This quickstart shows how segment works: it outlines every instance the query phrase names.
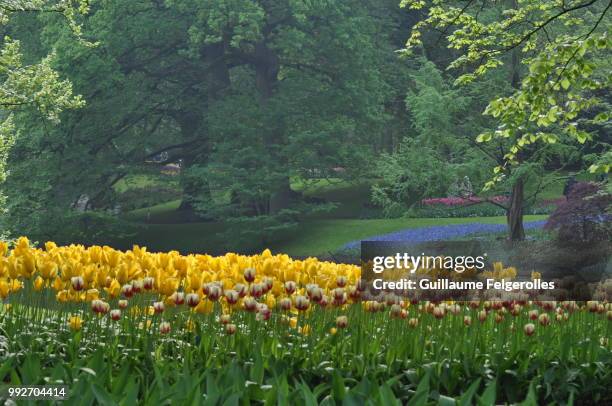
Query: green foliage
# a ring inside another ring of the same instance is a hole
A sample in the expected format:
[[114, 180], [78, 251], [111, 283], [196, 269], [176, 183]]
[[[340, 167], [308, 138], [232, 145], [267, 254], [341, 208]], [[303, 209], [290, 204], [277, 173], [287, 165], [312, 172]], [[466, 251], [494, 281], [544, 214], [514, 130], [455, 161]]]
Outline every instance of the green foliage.
[[[15, 131], [14, 112], [25, 109], [33, 109], [44, 119], [55, 123], [59, 122], [59, 115], [63, 110], [82, 107], [85, 102], [78, 96], [73, 96], [71, 83], [66, 80], [62, 80], [52, 66], [55, 56], [53, 52], [42, 59], [39, 63], [31, 64], [24, 63], [21, 49], [20, 42], [9, 37], [5, 32], [0, 50], [0, 185], [6, 180], [6, 162], [8, 158], [10, 149], [14, 142], [17, 135]], [[0, 28], [10, 23], [10, 18], [19, 14], [35, 12], [54, 12], [62, 14], [70, 27], [75, 34], [80, 35], [80, 26], [75, 19], [77, 15], [86, 13], [88, 9], [86, 1], [82, 0], [75, 2], [69, 1], [23, 0], [14, 0], [0, 3]], [[0, 190], [0, 210], [4, 211], [5, 196]]]
[[426, 149], [421, 146], [416, 148], [418, 144], [413, 140], [406, 138], [402, 143], [397, 153], [392, 155], [382, 155], [379, 159], [377, 171], [383, 178], [383, 182], [372, 187], [372, 198], [373, 202], [383, 207], [387, 216], [394, 216], [401, 215], [406, 209], [419, 202], [425, 196], [444, 194], [451, 180], [449, 173], [441, 163], [437, 150], [432, 148]]
[[[523, 80], [520, 89], [511, 96], [491, 101], [484, 113], [500, 119], [500, 127], [493, 133], [484, 133], [479, 136], [479, 141], [487, 141], [494, 137], [511, 138], [516, 142], [503, 157], [509, 164], [518, 164], [519, 152], [527, 145], [540, 141], [553, 144], [561, 140], [556, 132], [560, 130], [581, 144], [592, 139], [592, 135], [578, 126], [576, 120], [583, 111], [588, 110], [597, 105], [599, 99], [593, 95], [598, 90], [610, 86], [609, 78], [599, 79], [593, 76], [598, 67], [593, 61], [594, 57], [593, 53], [611, 49], [605, 35], [599, 39], [591, 37], [583, 41], [572, 42], [572, 38], [559, 39], [560, 43], [555, 46], [549, 46], [536, 57], [528, 60], [529, 72]], [[601, 115], [597, 121], [606, 119]]]
[[171, 186], [147, 186], [139, 188], [132, 188], [123, 192], [117, 193], [114, 200], [121, 210], [122, 211], [130, 211], [135, 209], [146, 208], [173, 201], [176, 201], [180, 196], [180, 191], [177, 187], [173, 187]]
[[[453, 182], [468, 176], [479, 184], [484, 177], [485, 163], [489, 159], [471, 146], [470, 140], [466, 132], [479, 129], [484, 123], [474, 122], [465, 124], [463, 117], [482, 103], [481, 98], [486, 89], [473, 86], [467, 92], [453, 89], [446, 78], [431, 61], [422, 60], [418, 70], [412, 72], [410, 76], [414, 83], [414, 89], [407, 93], [405, 103], [412, 120], [413, 132], [404, 138], [396, 151], [390, 154], [383, 153], [378, 157], [375, 174], [382, 181], [373, 186], [372, 193], [373, 202], [383, 207], [388, 216], [400, 216], [409, 208], [426, 197], [446, 196]], [[494, 83], [495, 78], [486, 83]]]
[[[529, 146], [536, 143], [551, 144], [562, 141], [561, 134], [566, 134], [571, 140], [583, 143], [593, 138], [593, 134], [584, 129], [584, 118], [591, 119], [588, 114], [601, 100], [598, 93], [610, 87], [609, 60], [611, 43], [606, 34], [610, 24], [609, 1], [542, 1], [520, 2], [508, 7], [476, 1], [459, 7], [436, 0], [430, 2], [404, 0], [401, 5], [414, 9], [422, 9], [427, 6], [426, 17], [414, 26], [407, 47], [408, 52], [421, 44], [422, 31], [429, 26], [440, 29], [450, 48], [461, 52], [448, 67], [461, 71], [457, 84], [469, 83], [507, 62], [507, 54], [511, 52], [513, 61], [519, 57], [528, 69], [522, 80], [516, 80], [516, 89], [511, 95], [494, 98], [484, 112], [498, 120], [497, 130], [483, 132], [476, 139], [480, 142], [492, 142], [496, 140], [509, 140], [511, 146], [503, 153], [502, 161], [494, 170], [494, 178], [487, 187], [502, 179], [512, 167], [528, 159]], [[606, 171], [610, 167], [605, 161], [594, 165], [589, 169]], [[497, 16], [486, 18], [479, 14], [484, 7], [492, 10]], [[598, 115], [595, 120], [599, 122], [609, 120], [607, 111]]]
[[212, 44], [226, 41], [234, 48], [248, 47], [262, 38], [261, 30], [265, 23], [266, 11], [263, 5], [249, 0], [224, 0], [220, 1], [208, 0], [197, 2], [188, 2], [172, 0], [167, 0], [166, 4], [183, 12], [196, 12], [195, 20], [189, 31], [190, 39], [194, 46], [205, 44]]
[[[219, 7], [240, 9], [241, 23], [237, 23], [232, 14], [224, 14], [223, 24], [210, 24], [211, 10], [204, 10], [190, 29], [192, 42], [230, 45], [229, 54], [237, 53], [238, 66], [229, 70], [229, 83], [225, 85], [223, 97], [212, 99], [205, 114], [211, 148], [209, 153], [194, 160], [184, 174], [194, 189], [191, 200], [195, 208], [207, 218], [226, 219], [241, 226], [227, 230], [239, 230], [238, 234], [227, 235], [242, 241], [245, 235], [253, 235], [252, 240], [267, 240], [279, 230], [290, 230], [299, 218], [325, 208], [288, 190], [291, 178], [322, 178], [338, 176], [336, 168], [341, 168], [345, 177], [356, 176], [369, 166], [367, 157], [374, 133], [381, 131], [386, 120], [382, 110], [390, 90], [379, 70], [384, 65], [376, 31], [381, 23], [369, 15], [362, 4], [320, 3], [281, 2], [273, 5], [263, 1], [242, 9], [230, 2]], [[219, 35], [221, 25], [225, 36]]]
[[[426, 206], [414, 207], [404, 214], [409, 217], [420, 218], [458, 218], [485, 217], [506, 216], [506, 210], [498, 206], [485, 203], [477, 204], [457, 207], [435, 206]], [[553, 213], [555, 205], [548, 205], [546, 206], [538, 206], [526, 208], [525, 215], [540, 215]]]
[[[88, 104], [77, 113], [65, 115], [60, 126], [52, 129], [36, 123], [36, 113], [23, 113], [16, 124], [36, 139], [18, 141], [9, 187], [13, 208], [29, 205], [25, 197], [64, 211], [85, 194], [91, 198], [91, 208], [106, 210], [114, 205], [114, 185], [124, 179], [165, 163], [181, 162], [182, 210], [215, 220], [242, 217], [244, 225], [255, 224], [248, 216], [271, 216], [270, 223], [287, 221], [287, 226], [319, 206], [297, 194], [283, 197], [291, 178], [361, 177], [370, 166], [370, 157], [383, 136], [386, 123], [391, 121], [385, 110], [404, 92], [391, 86], [397, 83], [395, 47], [384, 30], [395, 17], [396, 5], [375, 5], [379, 15], [369, 10], [366, 3], [310, 2], [191, 1], [152, 3], [145, 1], [110, 1], [96, 4], [82, 21], [83, 29], [100, 43], [95, 49], [70, 40], [70, 28], [50, 14], [33, 21], [25, 20], [14, 29], [32, 56], [55, 50], [54, 66], [67, 76]], [[29, 164], [17, 159], [33, 154], [45, 155], [46, 159]], [[29, 32], [27, 24], [45, 27], [40, 36]], [[51, 194], [44, 189], [51, 185], [63, 192]], [[164, 152], [164, 161], [150, 162]], [[14, 220], [23, 224], [31, 220], [27, 217]], [[14, 216], [27, 211], [15, 209]], [[293, 215], [279, 215], [285, 209]], [[396, 119], [394, 132], [400, 130]]]
[[[408, 327], [405, 319], [390, 318], [388, 308], [378, 313], [368, 312], [358, 305], [300, 315], [299, 326], [310, 325], [310, 334], [302, 335], [282, 321], [283, 315], [275, 311], [268, 322], [257, 321], [254, 313], [236, 312], [231, 319], [240, 327], [235, 335], [226, 335], [214, 314], [202, 315], [177, 309], [166, 309], [163, 319], [172, 323], [172, 331], [164, 336], [157, 331], [162, 315], [146, 317], [152, 324], [149, 331], [137, 325], [142, 316], [125, 314], [111, 325], [107, 318], [86, 322], [78, 333], [66, 327], [69, 311], [43, 308], [47, 303], [32, 302], [28, 307], [15, 303], [10, 311], [3, 307], [1, 321], [8, 348], [0, 360], [0, 376], [4, 385], [41, 385], [53, 381], [69, 385], [69, 404], [97, 403], [106, 404], [159, 404], [165, 402], [205, 405], [236, 402], [288, 403], [289, 399], [305, 404], [421, 404], [487, 405], [501, 403], [564, 403], [574, 401], [604, 403], [608, 402], [611, 357], [610, 344], [605, 341], [608, 322], [604, 316], [582, 310], [572, 313], [567, 321], [554, 322], [547, 326], [537, 325], [534, 336], [523, 335], [522, 326], [530, 322], [526, 309], [517, 316], [507, 316], [497, 323], [491, 313], [483, 323], [476, 320], [479, 310], [461, 306], [459, 315], [448, 314], [439, 320], [413, 306], [407, 308], [408, 318], [419, 317], [417, 328]], [[349, 321], [348, 327], [333, 334], [329, 332], [336, 315], [345, 314]], [[469, 327], [463, 324], [464, 314], [474, 321]], [[189, 322], [194, 328], [183, 328]], [[41, 322], [30, 323], [31, 317]]]
[[[178, 186], [182, 200], [173, 218], [236, 224], [226, 229], [228, 241], [263, 242], [292, 231], [297, 223], [330, 206], [290, 187], [294, 178], [307, 182], [341, 178], [342, 182], [376, 178], [375, 201], [390, 215], [399, 215], [420, 198], [444, 196], [457, 180], [469, 176], [476, 190], [484, 186], [490, 168], [498, 166], [495, 193], [508, 192], [519, 174], [535, 178], [563, 165], [588, 166], [606, 172], [609, 143], [602, 135], [609, 123], [609, 108], [604, 101], [606, 43], [596, 39], [609, 20], [600, 1], [587, 8], [579, 25], [573, 10], [566, 13], [568, 28], [557, 22], [539, 30], [520, 45], [529, 45], [507, 69], [493, 69], [509, 59], [492, 48], [520, 37], [528, 25], [519, 23], [529, 14], [540, 21], [553, 16], [560, 6], [537, 2], [519, 3], [516, 13], [499, 4], [470, 2], [462, 14], [455, 3], [434, 1], [432, 7], [416, 12], [401, 11], [395, 1], [352, 0], [348, 1], [184, 1], [113, 0], [94, 3], [89, 11], [84, 2], [46, 2], [54, 12], [16, 15], [6, 27], [23, 68], [40, 67], [31, 71], [42, 110], [20, 107], [9, 121], [25, 136], [15, 139], [9, 158], [10, 175], [5, 188], [11, 213], [3, 219], [5, 228], [44, 235], [51, 233], [49, 217], [70, 211], [83, 196], [89, 197], [87, 209], [109, 214], [117, 202], [117, 189], [124, 179], [147, 173], [156, 176], [166, 163], [180, 164]], [[403, 44], [406, 27], [415, 23], [424, 45], [424, 57], [397, 58], [395, 50]], [[349, 211], [337, 205], [326, 215], [346, 218], [379, 215], [379, 208], [363, 207], [364, 196], [356, 196]], [[438, 46], [438, 35], [423, 29], [429, 23], [447, 26], [449, 50]], [[521, 97], [508, 81], [508, 73], [525, 74]], [[137, 198], [129, 208], [167, 200], [151, 191], [152, 197]], [[62, 112], [62, 122], [51, 127], [47, 124], [69, 106], [69, 100], [80, 105], [80, 110]], [[587, 131], [597, 142], [584, 147], [572, 141]], [[510, 171], [509, 154], [514, 154], [526, 168]], [[593, 28], [599, 27], [578, 41], [569, 41], [585, 26]], [[547, 30], [553, 42], [530, 44]], [[538, 132], [554, 137], [557, 143], [539, 143]], [[568, 77], [556, 86], [550, 72]], [[575, 50], [576, 54], [564, 70], [558, 67]], [[474, 134], [482, 134], [489, 142], [475, 143]], [[485, 116], [481, 115], [492, 95], [496, 95]], [[82, 38], [84, 32], [96, 41], [96, 47]], [[9, 145], [9, 129], [0, 133]], [[452, 88], [458, 77], [466, 86]], [[507, 139], [501, 133], [517, 128]], [[513, 103], [528, 103], [517, 111]], [[520, 68], [520, 59], [533, 68]], [[536, 93], [547, 88], [544, 100]], [[480, 56], [485, 67], [475, 68]], [[82, 95], [85, 105], [70, 92]]]

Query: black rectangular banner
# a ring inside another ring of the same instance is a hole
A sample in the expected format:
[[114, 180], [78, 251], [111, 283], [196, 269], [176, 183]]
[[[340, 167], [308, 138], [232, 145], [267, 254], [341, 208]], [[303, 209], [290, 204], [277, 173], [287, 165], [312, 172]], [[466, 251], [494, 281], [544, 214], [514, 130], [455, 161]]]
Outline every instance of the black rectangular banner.
[[530, 241], [516, 242], [475, 240], [471, 241], [437, 241], [421, 243], [408, 243], [393, 241], [362, 241], [361, 246], [362, 279], [368, 296], [374, 297], [384, 293], [420, 300], [612, 300], [612, 244], [604, 242], [597, 245], [581, 246], [560, 246], [549, 241]]

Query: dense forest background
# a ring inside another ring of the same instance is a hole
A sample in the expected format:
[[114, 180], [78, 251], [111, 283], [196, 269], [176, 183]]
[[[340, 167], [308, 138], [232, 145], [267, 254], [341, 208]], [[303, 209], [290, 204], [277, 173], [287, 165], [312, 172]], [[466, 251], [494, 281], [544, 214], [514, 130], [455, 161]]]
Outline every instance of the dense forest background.
[[[48, 58], [49, 67], [71, 83], [71, 91], [80, 97], [55, 119], [45, 112], [45, 103], [26, 104], [10, 111], [16, 134], [8, 155], [2, 230], [12, 235], [27, 235], [38, 241], [127, 244], [154, 242], [150, 235], [186, 234], [210, 249], [252, 251], [306, 231], [303, 226], [319, 219], [433, 217], [423, 204], [424, 198], [478, 197], [478, 215], [506, 215], [511, 239], [524, 239], [523, 215], [534, 214], [545, 197], [559, 197], [564, 184], [577, 175], [600, 181], [600, 175], [583, 175], [589, 169], [610, 168], [610, 69], [608, 1], [571, 2], [449, 2], [445, 14], [409, 1], [401, 8], [397, 0], [198, 0], [105, 0], [90, 3], [87, 13], [75, 15], [68, 25], [63, 12], [17, 13], [2, 27], [3, 35], [19, 41], [24, 66]], [[542, 91], [538, 74], [551, 83], [539, 112], [535, 95]], [[503, 24], [519, 4], [528, 12], [509, 26]], [[163, 228], [159, 224], [200, 224], [201, 228]], [[502, 104], [513, 99], [517, 108]], [[533, 116], [518, 118], [522, 111]]]

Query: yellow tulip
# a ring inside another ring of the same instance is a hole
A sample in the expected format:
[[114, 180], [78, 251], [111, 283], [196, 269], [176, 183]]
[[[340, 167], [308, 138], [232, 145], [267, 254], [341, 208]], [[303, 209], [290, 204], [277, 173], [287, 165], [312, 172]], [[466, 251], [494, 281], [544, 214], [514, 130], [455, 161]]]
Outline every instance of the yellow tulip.
[[266, 300], [266, 305], [271, 309], [273, 309], [276, 305], [276, 299], [274, 295], [270, 294], [268, 294]]
[[99, 299], [99, 291], [96, 289], [88, 289], [85, 293], [84, 301], [91, 302], [91, 301]]
[[6, 277], [8, 273], [8, 259], [4, 257], [0, 257], [0, 277]]
[[114, 298], [118, 297], [121, 291], [121, 286], [117, 279], [113, 279], [108, 287], [106, 288], [105, 289], [110, 297]]
[[87, 286], [90, 286], [96, 279], [96, 273], [97, 269], [93, 266], [89, 265], [83, 269], [82, 276]]
[[184, 278], [187, 274], [188, 267], [188, 263], [187, 259], [183, 257], [181, 257], [173, 259], [173, 264], [174, 268], [178, 271], [178, 274], [180, 278]]
[[58, 291], [63, 289], [65, 288], [65, 284], [63, 280], [62, 282], [62, 279], [58, 277], [56, 277], [53, 282], [52, 286], [54, 290]]
[[160, 281], [159, 286], [159, 292], [164, 295], [167, 296], [171, 295], [171, 294], [177, 290], [179, 282], [180, 281], [176, 278], [170, 277], [172, 278], [167, 278], [162, 281]]
[[81, 329], [83, 321], [82, 320], [79, 316], [71, 316], [69, 319], [68, 326], [69, 324], [70, 329], [74, 331], [78, 331]]
[[29, 254], [24, 255], [22, 263], [21, 271], [21, 275], [25, 277], [26, 278], [31, 278], [36, 269], [36, 263], [35, 258], [32, 254], [28, 253]]
[[202, 285], [202, 275], [201, 273], [191, 272], [188, 276], [187, 283], [188, 281], [188, 290], [192, 292], [199, 290]]
[[57, 246], [55, 242], [54, 242], [49, 241], [45, 242], [45, 250], [48, 252], [53, 250], [57, 248]]
[[23, 287], [23, 283], [19, 280], [15, 279], [11, 280], [10, 279], [10, 284], [9, 284], [11, 292], [15, 292], [19, 290]]
[[96, 269], [95, 274], [95, 282], [97, 286], [102, 287], [107, 287], [108, 268], [107, 270], [107, 268], [103, 266]]
[[114, 268], [118, 265], [120, 258], [120, 254], [119, 252], [109, 248], [105, 253], [106, 255], [106, 260], [107, 264]]
[[33, 285], [35, 291], [41, 291], [44, 285], [44, 279], [40, 276], [39, 276], [34, 280]]
[[19, 237], [17, 241], [13, 250], [13, 252], [17, 255], [21, 255], [29, 251], [29, 241], [27, 237]]
[[97, 246], [91, 246], [88, 251], [90, 258], [93, 263], [97, 263], [101, 262], [102, 251], [101, 247]]
[[123, 285], [127, 283], [129, 279], [129, 273], [128, 268], [126, 264], [121, 264], [121, 265], [118, 270], [116, 275], [116, 279], [120, 285]]
[[197, 306], [193, 309], [198, 313], [203, 314], [210, 314], [213, 310], [214, 307], [212, 302], [208, 300], [201, 300]]
[[43, 278], [48, 280], [56, 277], [58, 268], [56, 263], [47, 260], [47, 261], [42, 262], [39, 267], [39, 272], [42, 277]]
[[0, 279], [0, 298], [2, 299], [6, 299], [8, 296], [10, 292], [10, 285], [6, 279], [2, 279], [1, 281]]
[[10, 257], [8, 263], [7, 262], [8, 276], [11, 278], [17, 278], [20, 276], [21, 260], [17, 258], [13, 257]]

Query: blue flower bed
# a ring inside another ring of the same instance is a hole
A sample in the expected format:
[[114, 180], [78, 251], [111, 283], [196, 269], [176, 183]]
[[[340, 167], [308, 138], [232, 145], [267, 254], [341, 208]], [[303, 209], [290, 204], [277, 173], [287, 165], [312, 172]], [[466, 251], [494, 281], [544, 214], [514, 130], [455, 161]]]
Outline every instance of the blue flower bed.
[[[450, 240], [467, 235], [486, 233], [501, 233], [507, 231], [507, 226], [503, 224], [468, 223], [466, 224], [460, 224], [407, 229], [387, 234], [364, 238], [363, 241], [395, 241], [420, 242]], [[547, 220], [537, 221], [527, 222], [524, 225], [525, 230], [542, 228]], [[345, 244], [341, 249], [348, 250], [359, 248], [362, 240], [357, 240]]]

